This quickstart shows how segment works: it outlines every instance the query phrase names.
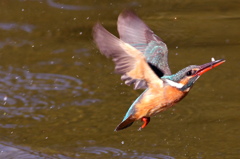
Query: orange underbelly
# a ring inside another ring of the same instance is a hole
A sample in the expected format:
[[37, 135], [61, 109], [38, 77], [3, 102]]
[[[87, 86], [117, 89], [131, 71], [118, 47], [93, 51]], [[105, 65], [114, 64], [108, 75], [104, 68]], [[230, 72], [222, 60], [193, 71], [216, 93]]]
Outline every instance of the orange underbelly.
[[149, 117], [167, 109], [174, 105], [174, 104], [178, 102], [187, 94], [175, 88], [170, 86], [167, 86], [162, 89], [156, 89], [148, 90], [144, 95], [138, 104], [135, 105], [136, 111], [135, 118], [139, 119], [145, 116], [148, 117]]

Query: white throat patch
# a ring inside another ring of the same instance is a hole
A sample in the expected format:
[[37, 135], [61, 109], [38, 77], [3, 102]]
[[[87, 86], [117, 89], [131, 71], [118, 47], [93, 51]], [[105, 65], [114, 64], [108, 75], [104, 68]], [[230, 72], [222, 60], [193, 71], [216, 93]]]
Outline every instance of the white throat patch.
[[175, 82], [171, 80], [166, 79], [165, 81], [171, 86], [174, 87], [181, 89], [184, 85], [180, 83]]

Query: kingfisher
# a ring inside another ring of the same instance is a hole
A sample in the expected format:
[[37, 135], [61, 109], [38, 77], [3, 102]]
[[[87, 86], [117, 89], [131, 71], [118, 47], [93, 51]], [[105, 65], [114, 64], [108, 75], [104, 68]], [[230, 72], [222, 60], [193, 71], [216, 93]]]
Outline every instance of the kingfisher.
[[150, 121], [150, 117], [155, 115], [173, 106], [185, 97], [193, 86], [194, 84], [201, 75], [225, 62], [225, 59], [215, 60], [214, 58], [208, 63], [201, 65], [191, 65], [181, 70], [174, 74], [171, 73], [168, 63], [168, 50], [166, 45], [161, 38], [156, 35], [133, 11], [125, 10], [118, 16], [117, 27], [119, 35], [119, 39], [109, 32], [98, 22], [93, 28], [93, 38], [101, 53], [107, 57], [111, 57], [115, 64], [115, 72], [121, 74], [121, 79], [124, 80], [126, 85], [134, 85], [134, 89], [145, 89], [145, 91], [133, 102], [122, 121], [116, 128], [115, 132], [126, 128], [132, 125], [137, 120], [141, 120], [143, 123], [139, 129], [140, 130], [147, 126]]

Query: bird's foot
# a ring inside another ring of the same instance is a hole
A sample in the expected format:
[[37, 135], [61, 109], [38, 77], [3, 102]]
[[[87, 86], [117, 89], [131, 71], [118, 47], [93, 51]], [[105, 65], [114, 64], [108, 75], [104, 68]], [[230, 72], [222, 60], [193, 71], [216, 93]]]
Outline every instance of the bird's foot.
[[145, 127], [147, 126], [147, 125], [150, 121], [150, 117], [142, 117], [141, 120], [142, 121], [144, 122], [142, 126], [137, 130], [140, 131]]

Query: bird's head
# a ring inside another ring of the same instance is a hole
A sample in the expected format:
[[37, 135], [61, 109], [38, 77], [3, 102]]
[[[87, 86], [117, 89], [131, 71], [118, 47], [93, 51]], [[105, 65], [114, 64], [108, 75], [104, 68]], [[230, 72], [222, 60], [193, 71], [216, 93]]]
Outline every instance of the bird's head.
[[162, 79], [163, 79], [170, 85], [177, 88], [182, 91], [188, 92], [195, 82], [201, 75], [219, 65], [225, 62], [226, 61], [222, 59], [218, 60], [215, 61], [213, 57], [212, 60], [212, 61], [208, 63], [201, 65], [191, 65], [181, 70], [175, 74], [168, 76], [163, 76]]

